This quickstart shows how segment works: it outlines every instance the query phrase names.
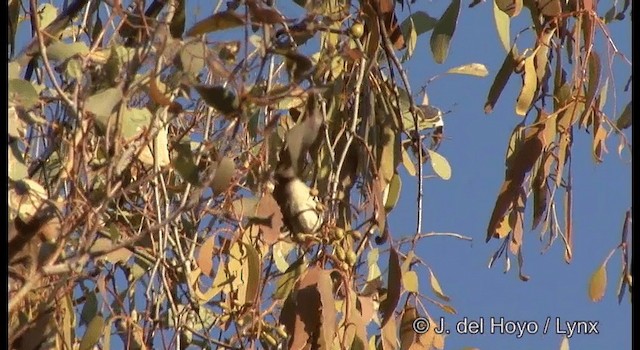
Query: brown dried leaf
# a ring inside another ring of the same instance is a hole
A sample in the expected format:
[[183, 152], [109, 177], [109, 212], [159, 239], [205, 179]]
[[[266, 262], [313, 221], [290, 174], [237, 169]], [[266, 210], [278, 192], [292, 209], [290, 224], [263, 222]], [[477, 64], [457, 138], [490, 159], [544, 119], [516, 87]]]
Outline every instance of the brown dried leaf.
[[417, 339], [417, 335], [413, 328], [414, 321], [418, 317], [416, 308], [413, 306], [407, 305], [404, 310], [401, 320], [399, 333], [400, 341], [400, 350], [407, 350], [415, 343]]
[[322, 308], [321, 315], [320, 330], [321, 338], [320, 340], [321, 348], [330, 349], [336, 334], [336, 317], [335, 300], [332, 293], [333, 287], [333, 283], [329, 271], [322, 270], [318, 279], [317, 286], [317, 290], [320, 296], [321, 308]]
[[380, 309], [382, 316], [381, 326], [382, 328], [393, 315], [400, 297], [401, 289], [401, 280], [402, 276], [398, 253], [392, 246], [389, 253], [388, 274], [388, 282], [386, 299], [380, 304]]
[[585, 99], [584, 110], [579, 120], [583, 121], [583, 123], [588, 120], [587, 116], [592, 112], [592, 108], [598, 94], [598, 90], [600, 86], [601, 78], [601, 62], [599, 56], [595, 50], [591, 50], [588, 59], [588, 77], [587, 90], [585, 94]]
[[486, 240], [487, 242], [494, 236], [499, 224], [503, 219], [512, 204], [517, 198], [527, 172], [529, 172], [542, 153], [543, 148], [542, 139], [542, 128], [535, 128], [526, 130], [525, 137], [521, 145], [517, 146], [513, 154], [508, 163], [505, 179], [499, 193], [488, 227]]
[[514, 17], [518, 16], [521, 11], [523, 7], [523, 0], [495, 0], [495, 3], [499, 9], [505, 13], [510, 17]]
[[200, 248], [196, 261], [200, 269], [205, 276], [211, 276], [213, 265], [213, 251], [215, 244], [215, 236], [211, 235], [204, 241]]
[[[307, 346], [312, 334], [317, 331], [322, 319], [321, 308], [322, 307], [320, 295], [317, 289], [317, 284], [321, 275], [322, 269], [316, 266], [308, 269], [302, 278], [298, 287], [296, 295], [292, 299], [293, 293], [287, 300], [291, 299], [292, 305], [288, 308], [283, 306], [281, 317], [281, 321], [285, 326], [288, 334], [292, 336], [289, 347], [291, 349], [302, 349]], [[304, 307], [295, 307], [295, 305], [304, 305]]]
[[506, 85], [512, 73], [513, 73], [516, 62], [517, 50], [516, 46], [514, 45], [506, 56], [490, 88], [484, 108], [485, 114], [491, 113], [494, 107]]
[[205, 34], [210, 32], [233, 28], [235, 27], [242, 26], [244, 23], [243, 17], [232, 11], [222, 11], [224, 12], [219, 12], [205, 19], [198, 22], [185, 33], [186, 36], [196, 36], [201, 34]]
[[382, 328], [382, 332], [381, 336], [382, 340], [382, 350], [397, 350], [397, 331], [396, 322], [395, 318], [392, 318], [387, 321]]
[[272, 245], [278, 241], [281, 229], [283, 225], [283, 218], [282, 213], [277, 203], [271, 194], [265, 194], [259, 201], [256, 216], [261, 219], [268, 219], [266, 220], [261, 220], [258, 224], [262, 232], [262, 238], [267, 245]]

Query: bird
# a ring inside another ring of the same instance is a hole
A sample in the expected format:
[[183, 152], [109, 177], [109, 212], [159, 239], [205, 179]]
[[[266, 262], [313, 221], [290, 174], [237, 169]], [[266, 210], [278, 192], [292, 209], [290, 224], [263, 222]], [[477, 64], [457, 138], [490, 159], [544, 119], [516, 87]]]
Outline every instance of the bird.
[[285, 227], [294, 235], [301, 234], [311, 235], [319, 231], [323, 223], [323, 217], [319, 200], [312, 192], [311, 188], [299, 178], [293, 174], [292, 168], [288, 168], [277, 172], [274, 177], [275, 183], [273, 195], [281, 210]]

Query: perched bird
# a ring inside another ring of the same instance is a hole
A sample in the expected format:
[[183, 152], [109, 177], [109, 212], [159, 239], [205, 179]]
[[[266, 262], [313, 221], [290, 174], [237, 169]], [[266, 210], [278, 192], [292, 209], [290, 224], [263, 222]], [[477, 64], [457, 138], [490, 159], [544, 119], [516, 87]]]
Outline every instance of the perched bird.
[[277, 171], [275, 175], [275, 185], [273, 195], [281, 210], [283, 217], [283, 222], [293, 235], [302, 234], [312, 234], [317, 232], [321, 228], [323, 221], [322, 213], [319, 209], [319, 201], [317, 197], [313, 195], [310, 187], [300, 179], [294, 175], [292, 169], [289, 168], [282, 171]]

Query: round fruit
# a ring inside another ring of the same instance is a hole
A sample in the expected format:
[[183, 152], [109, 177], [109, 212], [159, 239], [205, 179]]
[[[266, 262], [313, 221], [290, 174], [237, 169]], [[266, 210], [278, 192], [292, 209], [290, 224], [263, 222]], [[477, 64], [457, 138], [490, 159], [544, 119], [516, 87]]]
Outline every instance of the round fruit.
[[352, 25], [350, 29], [350, 32], [353, 37], [358, 38], [362, 37], [364, 33], [364, 26], [360, 23], [356, 23]]

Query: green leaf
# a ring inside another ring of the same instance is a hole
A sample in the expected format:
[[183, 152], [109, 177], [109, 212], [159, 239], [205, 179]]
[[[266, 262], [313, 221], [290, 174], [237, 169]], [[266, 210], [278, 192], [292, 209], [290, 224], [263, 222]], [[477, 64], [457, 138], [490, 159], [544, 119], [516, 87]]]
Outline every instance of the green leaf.
[[616, 121], [616, 126], [619, 130], [623, 130], [631, 126], [632, 124], [632, 101], [630, 101], [625, 107], [623, 111], [619, 117]]
[[241, 26], [245, 23], [242, 17], [233, 11], [222, 11], [224, 12], [219, 12], [198, 22], [186, 32], [186, 36], [195, 36], [211, 32], [223, 30]]
[[227, 157], [223, 157], [218, 164], [216, 168], [214, 177], [211, 185], [213, 193], [217, 195], [225, 191], [229, 188], [230, 184], [232, 178], [235, 173], [235, 163], [232, 159]]
[[486, 77], [489, 73], [485, 65], [478, 63], [472, 63], [463, 65], [449, 69], [446, 73], [453, 74], [459, 74], [470, 75], [480, 77]]
[[17, 62], [10, 62], [8, 65], [8, 78], [9, 80], [18, 79], [20, 78], [21, 67], [19, 63]]
[[93, 348], [97, 344], [99, 339], [102, 334], [104, 328], [105, 322], [104, 318], [100, 315], [96, 315], [91, 321], [88, 325], [84, 335], [81, 341], [79, 346], [79, 350], [89, 350]]
[[89, 291], [84, 295], [86, 295], [86, 299], [80, 316], [79, 325], [80, 326], [87, 324], [89, 324], [91, 320], [93, 320], [97, 313], [97, 307], [98, 303], [96, 295], [94, 292]]
[[433, 29], [439, 21], [435, 18], [423, 11], [416, 11], [410, 16], [402, 22], [401, 27], [402, 32], [407, 35], [411, 29], [412, 25], [416, 35], [418, 36]]
[[460, 10], [461, 0], [453, 0], [449, 6], [445, 11], [433, 30], [430, 42], [430, 47], [436, 63], [443, 64], [448, 55], [451, 39], [455, 31]]
[[66, 66], [65, 73], [66, 74], [68, 78], [79, 80], [83, 75], [84, 74], [81, 61], [78, 59], [73, 59], [68, 62]]
[[39, 19], [40, 28], [45, 28], [54, 21], [58, 14], [58, 9], [54, 6], [50, 4], [46, 3], [38, 7], [37, 11]]
[[63, 61], [76, 55], [83, 55], [89, 53], [89, 48], [85, 43], [81, 42], [66, 43], [62, 41], [57, 41], [50, 45], [46, 50], [48, 58], [54, 60]]
[[260, 283], [260, 259], [256, 250], [254, 246], [243, 241], [240, 241], [246, 249], [247, 262], [248, 266], [248, 273], [246, 295], [246, 303], [252, 304], [255, 300], [258, 290]]
[[109, 88], [87, 98], [84, 103], [85, 111], [93, 114], [97, 117], [97, 121], [102, 123], [101, 127], [106, 128], [106, 122], [113, 112], [115, 108], [119, 105], [122, 100], [123, 94], [121, 88]]
[[526, 115], [534, 99], [537, 89], [537, 75], [534, 61], [535, 57], [535, 53], [525, 59], [524, 64], [523, 86], [516, 102], [516, 107], [515, 111], [517, 115], [524, 116]]
[[507, 54], [490, 88], [484, 108], [485, 114], [491, 113], [494, 107], [509, 79], [514, 70], [515, 62], [515, 58], [517, 55], [517, 50], [515, 44]]
[[511, 47], [510, 38], [510, 17], [505, 12], [501, 11], [497, 5], [496, 0], [493, 3], [493, 8], [494, 18], [499, 39], [507, 53], [509, 52]]
[[204, 67], [207, 50], [203, 43], [199, 42], [190, 42], [192, 43], [185, 44], [182, 48], [179, 55], [181, 67], [181, 70], [186, 73], [193, 77], [197, 76]]
[[450, 180], [452, 171], [450, 165], [446, 159], [441, 155], [434, 151], [427, 149], [431, 163], [435, 173], [440, 177], [445, 180]]
[[402, 279], [402, 283], [405, 289], [409, 292], [417, 293], [419, 290], [419, 284], [417, 275], [415, 271], [407, 271], [403, 274]]
[[21, 79], [11, 79], [8, 83], [9, 102], [25, 108], [25, 109], [29, 109], [35, 106], [39, 101], [39, 97], [37, 92], [33, 84], [25, 80]]
[[18, 181], [24, 179], [28, 174], [28, 170], [23, 157], [23, 152], [19, 150], [18, 142], [10, 142], [8, 149], [8, 167], [9, 171], [8, 176], [11, 180]]
[[121, 118], [122, 118], [122, 125], [121, 134], [125, 139], [129, 139], [139, 134], [143, 130], [150, 127], [150, 124], [153, 117], [150, 111], [145, 107], [143, 108], [125, 108]]
[[221, 113], [226, 114], [232, 114], [238, 110], [240, 106], [239, 104], [239, 100], [235, 94], [230, 90], [218, 85], [214, 86], [196, 85], [195, 88], [198, 92], [206, 104], [214, 108]]
[[606, 264], [601, 264], [592, 275], [590, 279], [588, 289], [589, 299], [593, 302], [597, 302], [601, 300], [604, 296], [607, 282], [606, 268]]
[[415, 29], [415, 26], [412, 19], [410, 17], [409, 22], [409, 28], [407, 34], [405, 34], [406, 42], [406, 49], [407, 47], [405, 54], [402, 59], [403, 62], [411, 58], [413, 55], [417, 42], [417, 33]]
[[198, 169], [195, 163], [194, 158], [189, 142], [181, 142], [174, 145], [174, 149], [177, 153], [177, 157], [174, 157], [173, 162], [172, 161], [173, 166], [181, 177], [188, 182], [193, 185], [197, 185], [200, 183], [198, 175]]

